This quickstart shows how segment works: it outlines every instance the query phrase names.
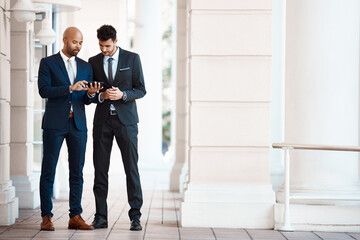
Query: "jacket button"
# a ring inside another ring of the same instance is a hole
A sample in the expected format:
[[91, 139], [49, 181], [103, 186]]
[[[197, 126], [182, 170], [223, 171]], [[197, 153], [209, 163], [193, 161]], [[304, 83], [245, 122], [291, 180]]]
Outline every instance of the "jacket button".
[[71, 101], [69, 101], [69, 104], [71, 104]]

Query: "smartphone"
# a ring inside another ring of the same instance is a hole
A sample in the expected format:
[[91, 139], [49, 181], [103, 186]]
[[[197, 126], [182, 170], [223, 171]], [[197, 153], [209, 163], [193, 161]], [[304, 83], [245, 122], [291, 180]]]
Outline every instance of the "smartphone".
[[104, 82], [93, 82], [96, 83], [100, 84], [100, 88], [102, 88], [104, 84]]

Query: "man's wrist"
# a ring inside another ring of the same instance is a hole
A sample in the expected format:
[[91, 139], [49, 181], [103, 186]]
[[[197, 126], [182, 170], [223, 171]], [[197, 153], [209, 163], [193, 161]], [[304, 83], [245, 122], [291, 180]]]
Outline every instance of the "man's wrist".
[[98, 98], [99, 103], [103, 103], [104, 101], [104, 99], [101, 99], [101, 97], [102, 93], [99, 93]]
[[127, 95], [125, 91], [123, 91], [123, 98], [122, 96], [123, 101], [126, 101], [127, 99]]
[[90, 95], [88, 91], [87, 95], [91, 98], [94, 98], [96, 94], [95, 93], [91, 94]]

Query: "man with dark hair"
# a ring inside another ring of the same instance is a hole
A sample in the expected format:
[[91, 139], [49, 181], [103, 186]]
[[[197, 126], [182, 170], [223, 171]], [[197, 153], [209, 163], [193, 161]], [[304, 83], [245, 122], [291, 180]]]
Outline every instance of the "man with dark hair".
[[137, 142], [138, 128], [137, 123], [139, 122], [136, 103], [135, 100], [143, 97], [146, 93], [143, 74], [139, 55], [122, 49], [116, 46], [117, 40], [115, 28], [109, 25], [103, 25], [97, 31], [97, 35], [101, 52], [97, 55], [89, 59], [89, 63], [93, 66], [94, 81], [103, 82], [105, 87], [97, 94], [96, 101], [97, 105], [94, 118], [93, 137], [93, 159], [95, 171], [94, 187], [93, 188], [96, 204], [96, 211], [94, 220], [92, 224], [95, 228], [108, 228], [107, 216], [108, 174], [113, 138], [115, 138], [120, 149], [126, 176], [128, 202], [130, 206], [129, 215], [131, 222], [130, 230], [142, 230], [140, 222], [141, 213], [140, 210], [143, 202], [141, 185], [138, 169], [138, 155]]

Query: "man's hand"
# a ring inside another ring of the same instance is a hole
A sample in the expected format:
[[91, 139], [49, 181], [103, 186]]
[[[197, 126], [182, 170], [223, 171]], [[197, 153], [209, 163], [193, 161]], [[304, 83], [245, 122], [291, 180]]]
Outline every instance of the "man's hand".
[[107, 96], [108, 94], [108, 99], [113, 100], [118, 100], [122, 99], [124, 94], [120, 89], [116, 87], [112, 87], [111, 89], [107, 89], [106, 92]]
[[89, 96], [90, 95], [92, 95], [100, 91], [103, 87], [99, 87], [101, 86], [100, 83], [96, 82], [94, 83], [90, 83], [88, 88], [87, 88]]
[[100, 94], [100, 99], [103, 100], [109, 99], [108, 90], [105, 91], [101, 93]]
[[86, 84], [89, 83], [85, 80], [81, 80], [70, 86], [70, 91], [80, 91], [87, 90]]

